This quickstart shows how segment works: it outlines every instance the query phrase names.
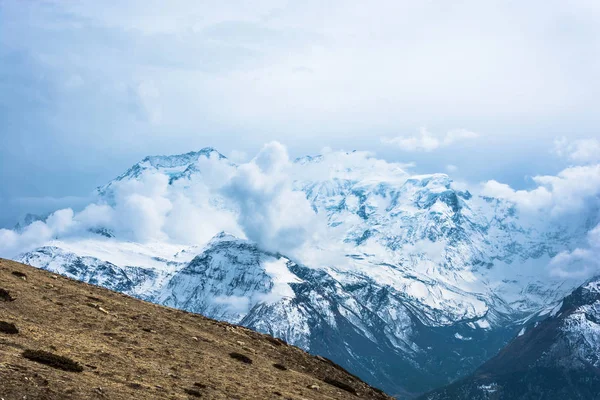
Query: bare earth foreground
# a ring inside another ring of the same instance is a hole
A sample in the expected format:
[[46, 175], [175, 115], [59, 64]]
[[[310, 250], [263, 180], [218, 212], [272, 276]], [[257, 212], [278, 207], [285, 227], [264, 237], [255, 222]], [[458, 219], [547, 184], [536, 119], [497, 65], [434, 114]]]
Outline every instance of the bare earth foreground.
[[313, 356], [281, 341], [245, 328], [216, 321], [197, 315], [152, 304], [101, 288], [79, 282], [22, 264], [0, 259], [0, 398], [5, 400], [28, 399], [342, 399], [392, 399], [325, 359]]

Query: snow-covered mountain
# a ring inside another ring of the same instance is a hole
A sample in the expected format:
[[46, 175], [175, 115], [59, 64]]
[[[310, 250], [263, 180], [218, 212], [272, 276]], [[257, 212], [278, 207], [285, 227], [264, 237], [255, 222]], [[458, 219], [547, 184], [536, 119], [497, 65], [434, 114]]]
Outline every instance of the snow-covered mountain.
[[449, 386], [423, 396], [427, 400], [445, 400], [530, 399], [534, 398], [553, 399], [596, 399], [600, 391], [600, 278], [595, 278], [580, 287], [562, 301], [544, 321], [534, 323], [521, 331], [518, 336], [497, 355], [482, 366], [472, 375]]
[[[238, 166], [212, 148], [182, 155], [148, 157], [98, 190], [99, 206], [115, 210], [131, 202], [128, 193], [158, 192], [148, 182], [147, 176], [166, 176], [166, 186], [159, 189], [159, 200], [148, 207], [162, 207], [167, 214], [182, 213], [184, 218], [193, 219], [212, 240], [173, 240], [173, 236], [190, 239], [183, 228], [171, 227], [176, 233], [143, 241], [130, 237], [120, 220], [97, 224], [83, 236], [58, 238], [18, 257], [20, 261], [159, 303], [240, 324], [272, 334], [339, 363], [372, 384], [402, 398], [408, 398], [472, 372], [518, 333], [531, 318], [540, 318], [581, 282], [574, 278], [551, 276], [546, 266], [559, 252], [573, 250], [584, 241], [585, 233], [599, 222], [596, 214], [583, 215], [564, 224], [525, 218], [511, 201], [476, 195], [444, 174], [412, 176], [399, 165], [382, 162], [364, 154], [331, 152], [320, 156], [299, 158], [284, 168], [294, 193], [300, 193], [315, 215], [313, 236], [295, 248], [285, 244], [280, 250], [264, 240], [254, 240], [247, 219], [266, 219], [262, 196], [240, 205], [232, 196], [231, 176], [246, 168]], [[263, 174], [260, 183], [270, 197], [282, 184], [269, 182]], [[293, 217], [296, 207], [279, 200], [275, 205]], [[283, 226], [272, 239], [294, 230]], [[189, 206], [200, 204], [205, 213]], [[134, 204], [145, 208], [146, 200]], [[164, 207], [162, 199], [171, 199]]]

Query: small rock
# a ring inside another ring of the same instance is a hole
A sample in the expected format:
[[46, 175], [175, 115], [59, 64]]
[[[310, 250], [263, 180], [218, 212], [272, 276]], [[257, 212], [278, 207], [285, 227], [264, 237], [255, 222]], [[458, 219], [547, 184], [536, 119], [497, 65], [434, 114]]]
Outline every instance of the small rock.
[[7, 290], [0, 288], [0, 301], [3, 301], [10, 302], [15, 300], [15, 298], [13, 298]]
[[13, 271], [12, 274], [13, 275], [22, 279], [26, 281], [27, 279], [27, 275], [21, 272], [17, 271]]
[[12, 323], [4, 321], [0, 321], [0, 333], [11, 334], [18, 334], [19, 332], [18, 328], [16, 327], [14, 323]]
[[320, 390], [320, 387], [317, 385], [313, 384], [306, 387], [313, 390]]
[[272, 367], [276, 367], [274, 368], [284, 371], [288, 370], [289, 369], [285, 366], [281, 364], [277, 363], [276, 363], [272, 365], [274, 366]]
[[202, 393], [195, 389], [184, 389], [184, 392], [189, 395], [193, 397], [202, 397]]

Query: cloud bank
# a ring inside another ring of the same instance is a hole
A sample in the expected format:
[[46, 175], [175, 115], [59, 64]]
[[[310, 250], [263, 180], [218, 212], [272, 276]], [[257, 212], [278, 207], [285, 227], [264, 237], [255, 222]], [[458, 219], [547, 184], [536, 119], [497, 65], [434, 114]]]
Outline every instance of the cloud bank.
[[586, 278], [600, 273], [600, 224], [588, 233], [587, 238], [587, 247], [576, 248], [574, 251], [563, 251], [553, 258], [550, 263], [551, 274], [563, 278]]
[[576, 164], [581, 164], [596, 163], [600, 162], [600, 140], [594, 138], [574, 140], [570, 140], [564, 137], [554, 140], [554, 153], [560, 157], [564, 158]]
[[43, 221], [37, 221], [23, 228], [20, 232], [4, 229], [0, 229], [0, 256], [11, 257], [41, 245], [53, 239], [93, 236], [99, 229], [123, 239], [139, 242], [167, 242], [192, 245], [204, 244], [217, 233], [224, 231], [255, 241], [267, 250], [291, 253], [308, 240], [318, 225], [316, 214], [303, 194], [292, 189], [292, 181], [287, 173], [291, 165], [286, 148], [279, 143], [273, 142], [264, 146], [257, 156], [249, 162], [235, 167], [227, 163], [219, 162], [218, 157], [200, 158], [195, 166], [201, 175], [172, 183], [167, 175], [150, 171], [144, 173], [137, 179], [114, 181], [110, 187], [111, 202], [104, 198], [88, 205], [82, 211], [74, 212], [71, 208], [59, 210], [51, 214]]
[[600, 194], [600, 164], [570, 167], [563, 170], [555, 176], [536, 176], [531, 179], [537, 186], [530, 190], [516, 190], [508, 185], [493, 180], [483, 183], [482, 194], [486, 196], [506, 199], [515, 203], [524, 211], [548, 212], [552, 215], [557, 215], [581, 212], [586, 206], [588, 201], [597, 202]]
[[[237, 165], [214, 154], [200, 157], [192, 165], [194, 173], [185, 179], [176, 179], [150, 169], [135, 179], [114, 180], [108, 188], [110, 194], [76, 211], [69, 208], [58, 210], [41, 221], [36, 221], [18, 231], [0, 229], [0, 256], [12, 257], [55, 239], [67, 240], [89, 237], [99, 238], [98, 232], [114, 236], [119, 239], [142, 243], [163, 242], [185, 245], [200, 245], [208, 242], [213, 236], [222, 231], [256, 242], [263, 248], [292, 256], [301, 255], [306, 248], [311, 248], [314, 253], [302, 256], [317, 264], [326, 259], [325, 255], [317, 257], [320, 242], [331, 242], [331, 235], [338, 235], [337, 228], [327, 228], [325, 213], [317, 214], [306, 197], [319, 196], [319, 191], [338, 190], [334, 182], [386, 182], [400, 186], [413, 175], [409, 172], [413, 165], [392, 163], [376, 158], [372, 153], [357, 151], [347, 152], [324, 149], [322, 155], [291, 160], [286, 147], [277, 142], [270, 142], [250, 161]], [[564, 251], [550, 261], [549, 270], [554, 276], [587, 275], [598, 268], [593, 259], [599, 248], [600, 227], [585, 232], [586, 226], [600, 222], [600, 164], [586, 164], [567, 167], [555, 175], [541, 175], [531, 178], [535, 187], [525, 190], [492, 180], [477, 186], [462, 182], [452, 184], [456, 190], [468, 188], [474, 196], [488, 196], [514, 203], [522, 220], [577, 229], [581, 237], [587, 233], [587, 241], [570, 251]], [[309, 182], [311, 189], [304, 193], [298, 190]], [[455, 133], [451, 140], [464, 136]], [[409, 252], [419, 253], [416, 247]]]
[[[548, 223], [554, 223], [558, 220], [574, 225], [577, 230], [588, 224], [600, 220], [600, 141], [594, 138], [571, 141], [564, 138], [555, 139], [553, 152], [575, 164], [564, 169], [554, 176], [544, 175], [536, 176], [531, 179], [536, 186], [529, 190], [516, 190], [508, 185], [493, 180], [482, 183], [481, 195], [505, 199], [512, 202], [526, 215], [533, 215], [534, 219]], [[597, 259], [600, 252], [600, 223], [587, 233], [586, 243], [571, 251], [562, 251], [550, 260], [549, 266], [550, 274], [562, 278], [583, 278], [600, 273], [600, 264]]]
[[426, 128], [421, 128], [419, 135], [413, 136], [400, 136], [391, 138], [385, 137], [381, 138], [381, 143], [393, 145], [404, 151], [413, 152], [429, 152], [452, 145], [459, 142], [466, 141], [478, 138], [480, 134], [464, 129], [456, 129], [448, 131], [446, 134], [440, 137], [435, 136], [429, 132]]

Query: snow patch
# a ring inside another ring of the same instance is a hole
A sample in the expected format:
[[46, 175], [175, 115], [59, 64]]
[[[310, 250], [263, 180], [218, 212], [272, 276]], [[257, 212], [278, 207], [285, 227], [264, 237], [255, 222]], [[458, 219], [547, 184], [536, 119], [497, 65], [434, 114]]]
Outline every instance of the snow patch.
[[472, 337], [465, 337], [458, 333], [455, 333], [454, 337], [457, 339], [465, 341], [471, 341], [472, 339]]

